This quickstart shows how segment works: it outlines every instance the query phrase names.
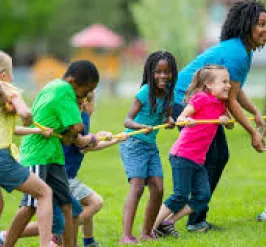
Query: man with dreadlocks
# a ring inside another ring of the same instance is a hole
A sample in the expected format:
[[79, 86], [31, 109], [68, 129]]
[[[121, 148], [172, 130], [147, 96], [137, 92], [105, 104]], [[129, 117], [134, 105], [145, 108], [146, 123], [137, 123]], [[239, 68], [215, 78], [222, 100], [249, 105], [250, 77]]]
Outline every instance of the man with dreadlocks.
[[163, 174], [161, 162], [159, 155], [159, 151], [156, 144], [156, 137], [158, 130], [152, 131], [152, 126], [158, 125], [165, 121], [169, 123], [174, 127], [174, 123], [171, 117], [171, 108], [173, 104], [173, 93], [177, 75], [177, 67], [174, 57], [168, 52], [158, 51], [153, 53], [148, 57], [144, 67], [144, 72], [141, 87], [136, 96], [125, 121], [126, 132], [128, 133], [138, 129], [146, 128], [146, 133], [130, 137], [120, 145], [120, 152], [130, 187], [129, 193], [124, 205], [123, 220], [123, 237], [120, 242], [122, 244], [137, 244], [138, 240], [132, 235], [132, 229], [135, 215], [139, 201], [143, 193], [145, 185], [149, 186], [150, 198], [147, 204], [145, 217], [141, 235], [141, 240], [152, 240], [151, 232], [152, 228], [162, 202], [163, 190]]
[[[253, 0], [249, 1], [245, 0], [233, 4], [229, 11], [228, 15], [222, 28], [221, 37], [221, 42], [207, 50], [198, 56], [179, 73], [179, 77], [175, 89], [175, 102], [173, 116], [175, 120], [182, 111], [183, 107], [182, 103], [186, 91], [196, 71], [208, 64], [215, 64], [225, 66], [229, 72], [231, 83], [231, 89], [228, 101], [228, 108], [233, 116], [247, 131], [250, 134], [252, 146], [260, 153], [264, 148], [263, 136], [252, 126], [243, 112], [242, 108], [254, 115], [257, 126], [262, 127], [265, 134], [265, 123], [260, 113], [247, 97], [242, 89], [249, 71], [252, 59], [253, 51], [264, 46], [266, 41], [266, 13], [265, 6], [258, 1]], [[228, 160], [229, 154], [223, 127], [219, 126], [217, 133], [208, 151], [205, 164], [208, 174], [211, 191], [213, 193], [219, 180], [223, 170]], [[208, 208], [197, 214], [193, 214], [189, 217], [188, 224], [188, 230], [193, 231], [204, 231], [210, 229], [213, 225], [206, 222], [206, 215]], [[170, 229], [169, 234], [173, 233], [175, 229]]]

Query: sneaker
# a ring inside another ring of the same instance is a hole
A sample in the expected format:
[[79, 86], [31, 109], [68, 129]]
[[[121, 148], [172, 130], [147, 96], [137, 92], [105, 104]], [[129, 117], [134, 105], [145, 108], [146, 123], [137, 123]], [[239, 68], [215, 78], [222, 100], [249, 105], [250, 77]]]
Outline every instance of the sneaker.
[[266, 209], [265, 211], [258, 215], [257, 217], [257, 221], [261, 222], [262, 221], [266, 221]]
[[[50, 241], [49, 246], [50, 247], [57, 247], [57, 244], [52, 241]], [[2, 247], [1, 244], [0, 247]]]
[[168, 237], [166, 236], [171, 236], [175, 238], [178, 238], [179, 236], [178, 232], [175, 229], [174, 224], [165, 222], [161, 223], [158, 227], [159, 228], [153, 229], [153, 230], [152, 234], [157, 238]]
[[131, 235], [132, 236], [127, 236], [122, 238], [119, 243], [120, 244], [138, 244], [139, 243], [136, 237], [135, 237]]
[[88, 245], [83, 246], [85, 247], [100, 247], [100, 244], [98, 242], [94, 242]]
[[0, 247], [3, 246], [6, 240], [6, 235], [7, 235], [6, 231], [0, 231]]
[[188, 225], [187, 228], [189, 232], [199, 232], [204, 233], [210, 230], [221, 230], [223, 229], [219, 227], [214, 224], [206, 222], [206, 221], [193, 225]]
[[63, 243], [62, 236], [58, 234], [54, 234], [52, 237], [52, 242], [57, 245], [54, 246], [56, 246], [63, 247]]

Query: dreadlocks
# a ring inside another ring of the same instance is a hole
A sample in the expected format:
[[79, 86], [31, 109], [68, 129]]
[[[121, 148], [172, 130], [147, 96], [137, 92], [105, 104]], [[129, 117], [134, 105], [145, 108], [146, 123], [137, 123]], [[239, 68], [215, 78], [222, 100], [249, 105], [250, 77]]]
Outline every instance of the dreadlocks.
[[250, 45], [250, 40], [252, 28], [258, 22], [259, 16], [261, 12], [266, 12], [264, 4], [256, 0], [243, 0], [245, 1], [236, 2], [231, 8], [223, 25], [221, 35], [221, 41], [227, 40], [233, 38], [239, 37], [245, 45]]
[[163, 106], [162, 115], [168, 115], [169, 113], [169, 107], [173, 99], [173, 94], [174, 88], [177, 78], [178, 73], [175, 59], [171, 53], [164, 51], [156, 51], [149, 56], [146, 61], [144, 68], [143, 80], [141, 86], [148, 84], [149, 86], [149, 98], [151, 110], [151, 114], [155, 112], [156, 110], [156, 83], [154, 79], [154, 75], [156, 67], [156, 66], [160, 60], [166, 60], [172, 73], [172, 78], [171, 80], [165, 89], [164, 103]]

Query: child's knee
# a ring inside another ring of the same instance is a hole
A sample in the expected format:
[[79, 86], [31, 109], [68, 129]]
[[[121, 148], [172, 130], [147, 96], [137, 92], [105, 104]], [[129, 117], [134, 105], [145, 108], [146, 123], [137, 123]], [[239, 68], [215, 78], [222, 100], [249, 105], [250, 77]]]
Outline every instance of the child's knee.
[[145, 185], [143, 184], [131, 184], [131, 191], [133, 191], [134, 195], [135, 193], [137, 197], [140, 198], [142, 195], [143, 194]]

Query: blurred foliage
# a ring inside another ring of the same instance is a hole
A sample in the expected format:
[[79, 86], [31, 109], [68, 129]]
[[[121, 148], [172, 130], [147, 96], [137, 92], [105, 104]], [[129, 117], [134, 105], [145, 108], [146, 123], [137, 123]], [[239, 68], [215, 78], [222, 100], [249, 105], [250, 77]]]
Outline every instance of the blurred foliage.
[[69, 38], [74, 34], [94, 23], [101, 23], [112, 29], [122, 35], [128, 40], [136, 36], [136, 29], [131, 12], [129, 10], [129, 4], [138, 2], [140, 0], [110, 0], [106, 1], [92, 0], [50, 0], [46, 1], [40, 0], [1, 0], [0, 21], [0, 30], [1, 34], [0, 45], [1, 49], [8, 50], [13, 48], [20, 40], [32, 44], [31, 49], [34, 49], [37, 43], [42, 44], [45, 49], [49, 52], [57, 55], [62, 58], [68, 57], [69, 47]]
[[47, 1], [39, 0], [1, 0], [0, 19], [0, 31], [1, 35], [0, 44], [1, 49], [9, 49], [15, 45], [17, 41], [22, 38], [31, 40], [34, 40], [38, 37], [45, 34], [47, 32], [49, 23], [49, 17], [54, 11], [58, 5], [62, 0], [52, 0], [48, 5]]
[[56, 54], [61, 58], [64, 58], [70, 51], [70, 37], [77, 32], [78, 32], [94, 23], [100, 23], [105, 25], [109, 28], [123, 36], [128, 40], [135, 36], [137, 31], [133, 19], [131, 12], [129, 10], [129, 4], [139, 1], [137, 0], [110, 0], [106, 1], [92, 0], [63, 0], [54, 15], [51, 17], [49, 31], [47, 34], [46, 39], [49, 48], [49, 52]]
[[148, 47], [150, 51], [165, 49], [168, 50], [174, 54], [177, 60], [179, 67], [182, 67], [194, 58], [199, 48], [199, 44], [200, 44], [204, 35], [204, 31], [206, 20], [206, 0], [185, 0], [187, 1], [179, 0], [156, 1], [156, 5], [154, 0], [140, 0], [139, 3], [134, 3], [131, 5], [131, 9], [139, 30], [142, 36], [148, 43]]

